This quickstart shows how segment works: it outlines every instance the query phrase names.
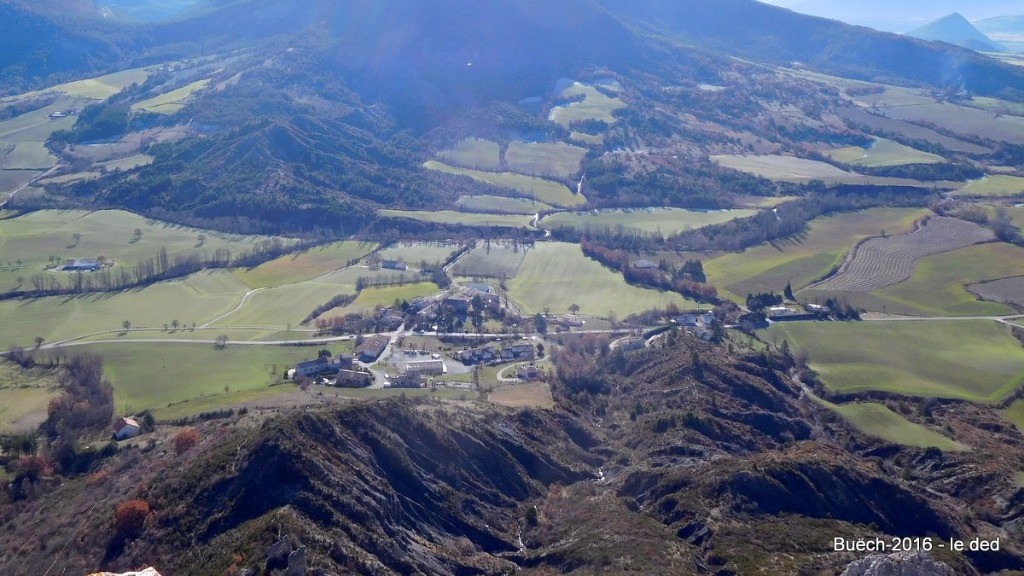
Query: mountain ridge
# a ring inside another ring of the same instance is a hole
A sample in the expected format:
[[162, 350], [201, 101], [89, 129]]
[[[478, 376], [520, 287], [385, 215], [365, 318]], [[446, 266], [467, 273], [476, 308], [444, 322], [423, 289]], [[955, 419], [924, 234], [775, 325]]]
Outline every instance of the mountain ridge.
[[1001, 52], [1006, 50], [1004, 48], [980, 31], [959, 13], [955, 12], [909, 32], [905, 35], [929, 41], [940, 41], [979, 51]]

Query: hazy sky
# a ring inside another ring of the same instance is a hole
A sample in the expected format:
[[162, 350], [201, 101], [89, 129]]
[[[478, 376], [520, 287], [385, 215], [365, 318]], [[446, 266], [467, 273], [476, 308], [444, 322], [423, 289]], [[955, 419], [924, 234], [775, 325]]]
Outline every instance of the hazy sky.
[[849, 23], [868, 26], [888, 31], [905, 32], [956, 11], [972, 21], [994, 16], [1015, 15], [1024, 15], [1024, 0], [819, 0], [760, 0], [766, 3], [785, 7], [798, 12], [842, 20]]

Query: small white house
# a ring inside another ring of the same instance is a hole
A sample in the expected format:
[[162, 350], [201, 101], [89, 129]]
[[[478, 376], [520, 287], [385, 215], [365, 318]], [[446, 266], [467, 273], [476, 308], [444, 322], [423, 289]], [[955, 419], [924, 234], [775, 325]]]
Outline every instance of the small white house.
[[118, 440], [122, 440], [132, 438], [139, 435], [141, 428], [137, 421], [133, 418], [121, 418], [114, 425], [115, 438]]

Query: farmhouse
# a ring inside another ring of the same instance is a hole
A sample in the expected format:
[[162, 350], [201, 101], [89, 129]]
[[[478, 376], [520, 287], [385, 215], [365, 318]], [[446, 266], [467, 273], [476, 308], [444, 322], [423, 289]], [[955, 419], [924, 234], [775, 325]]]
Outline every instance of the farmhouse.
[[431, 359], [429, 360], [420, 360], [407, 362], [406, 367], [407, 371], [417, 371], [423, 374], [432, 375], [437, 375], [444, 374], [446, 371], [443, 361], [439, 359]]
[[639, 350], [645, 348], [646, 342], [643, 338], [637, 337], [630, 337], [620, 341], [619, 345], [623, 351], [630, 351]]
[[817, 314], [796, 310], [782, 306], [778, 306], [769, 308], [767, 316], [770, 320], [778, 322], [783, 321], [812, 320], [817, 318]]
[[358, 370], [348, 369], [342, 369], [338, 371], [335, 381], [335, 385], [339, 387], [350, 388], [368, 387], [372, 383], [373, 377], [371, 373]]
[[102, 264], [97, 258], [83, 258], [79, 259], [67, 260], [62, 268], [65, 271], [84, 271], [93, 272], [102, 268]]
[[409, 268], [407, 264], [403, 262], [395, 260], [385, 260], [381, 262], [381, 268], [393, 270], [405, 271]]
[[682, 327], [689, 328], [704, 327], [709, 326], [714, 322], [715, 318], [713, 312], [699, 313], [690, 312], [676, 317], [673, 320], [676, 324]]
[[359, 359], [363, 362], [375, 362], [383, 353], [390, 341], [387, 336], [378, 335], [367, 339], [356, 349]]
[[424, 386], [426, 382], [422, 373], [417, 370], [408, 370], [406, 373], [391, 380], [391, 387], [398, 388], [420, 388]]
[[470, 290], [482, 294], [490, 294], [494, 292], [493, 287], [487, 284], [479, 283], [470, 283], [465, 286]]
[[519, 368], [517, 372], [517, 378], [524, 380], [535, 380], [540, 378], [540, 370], [536, 366], [532, 365], [527, 365]]
[[452, 309], [457, 313], [464, 314], [468, 312], [469, 308], [469, 301], [461, 297], [451, 297], [445, 298], [442, 303], [443, 305]]
[[137, 421], [133, 418], [126, 417], [124, 418], [120, 418], [114, 425], [115, 438], [118, 440], [122, 440], [132, 438], [139, 435], [141, 428]]
[[314, 360], [303, 361], [297, 364], [294, 371], [296, 377], [309, 377], [321, 375], [341, 369], [351, 367], [353, 359], [352, 356], [343, 355], [337, 358], [330, 356], [321, 356]]

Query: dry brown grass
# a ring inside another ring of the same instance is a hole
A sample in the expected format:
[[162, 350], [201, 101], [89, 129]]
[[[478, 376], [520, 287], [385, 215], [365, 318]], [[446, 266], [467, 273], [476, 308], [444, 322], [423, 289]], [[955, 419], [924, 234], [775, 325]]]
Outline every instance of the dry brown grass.
[[521, 408], [527, 407], [552, 408], [554, 404], [549, 384], [541, 382], [536, 383], [512, 384], [499, 387], [488, 395], [488, 401], [503, 406]]

